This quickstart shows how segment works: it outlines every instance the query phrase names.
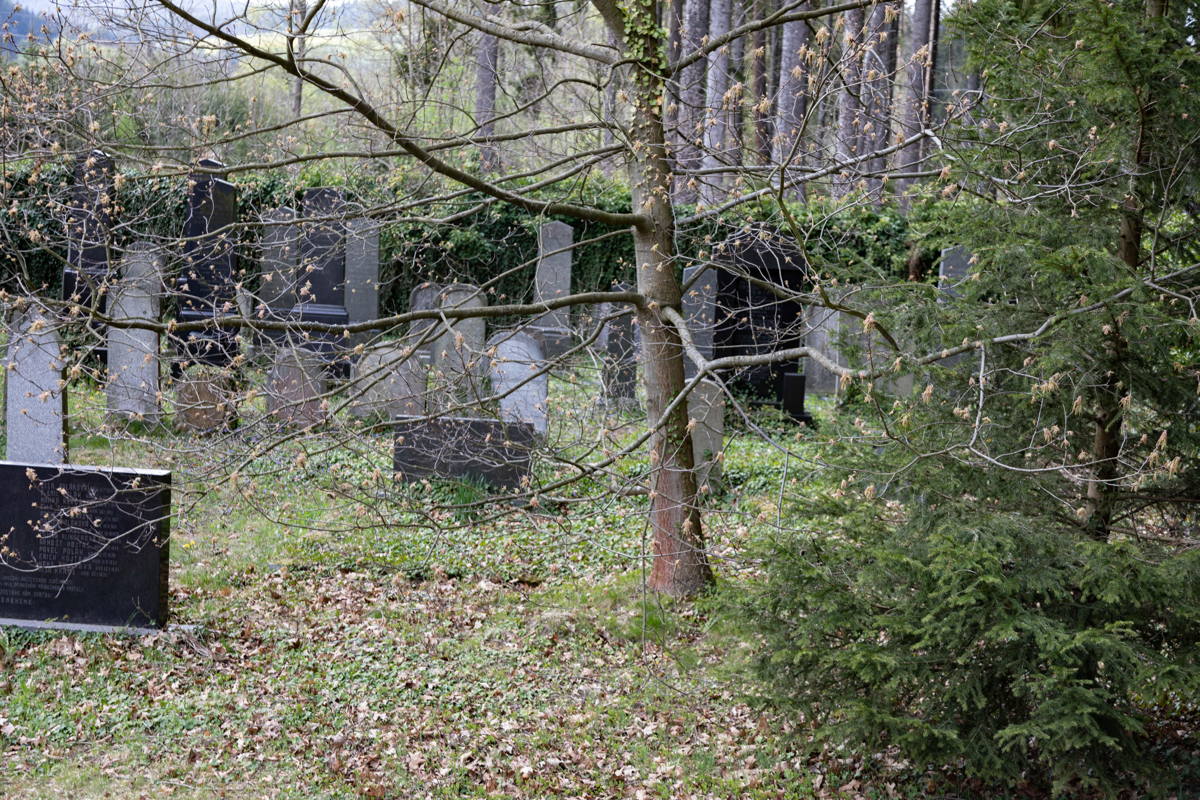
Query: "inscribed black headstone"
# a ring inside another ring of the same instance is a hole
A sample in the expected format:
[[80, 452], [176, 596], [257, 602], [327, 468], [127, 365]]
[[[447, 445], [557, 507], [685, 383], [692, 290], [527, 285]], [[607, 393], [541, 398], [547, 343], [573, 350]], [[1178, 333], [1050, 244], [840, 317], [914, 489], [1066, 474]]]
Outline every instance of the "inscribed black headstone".
[[[237, 313], [236, 291], [237, 275], [236, 233], [233, 228], [238, 214], [238, 189], [219, 174], [207, 171], [190, 174], [184, 233], [183, 263], [176, 285], [179, 303], [178, 317], [180, 322], [210, 321]], [[182, 355], [190, 361], [218, 366], [228, 365], [237, 353], [236, 329], [214, 327], [185, 333], [180, 348]], [[203, 159], [198, 165], [207, 170], [220, 170], [224, 165], [215, 160]]]
[[532, 424], [478, 418], [442, 417], [432, 419], [410, 416], [395, 417], [393, 428], [395, 432], [394, 470], [399, 480], [416, 481], [426, 478], [474, 480], [501, 488], [520, 488], [530, 475], [532, 452], [539, 438]]
[[166, 623], [168, 607], [168, 547], [171, 494], [170, 472], [0, 462], [0, 624], [33, 624], [50, 622], [62, 626], [161, 627]]

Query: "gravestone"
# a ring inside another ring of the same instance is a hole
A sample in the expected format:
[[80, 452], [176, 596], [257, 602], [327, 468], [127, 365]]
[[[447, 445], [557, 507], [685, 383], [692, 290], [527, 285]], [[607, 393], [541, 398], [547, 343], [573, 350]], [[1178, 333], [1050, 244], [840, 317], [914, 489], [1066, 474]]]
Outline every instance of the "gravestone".
[[[485, 352], [486, 322], [484, 318], [450, 319], [438, 324], [442, 327], [434, 348], [435, 391], [442, 406], [478, 402], [483, 396], [481, 384], [486, 368]], [[438, 306], [443, 309], [469, 309], [486, 307], [487, 299], [477, 286], [457, 283], [442, 287], [438, 297]]]
[[62, 348], [54, 317], [39, 306], [29, 305], [9, 323], [6, 371], [6, 428], [8, 460], [44, 464], [59, 464], [67, 461], [66, 399]]
[[[604, 400], [610, 408], [629, 408], [636, 404], [636, 367], [634, 319], [634, 308], [626, 304], [606, 304], [604, 316], [608, 317], [619, 310], [625, 312], [613, 318], [606, 324], [607, 336], [604, 349], [604, 364], [602, 374]], [[626, 284], [616, 284], [614, 291], [629, 291], [630, 287]]]
[[[424, 364], [431, 364], [436, 346], [436, 333], [431, 333], [440, 323], [435, 319], [421, 319], [409, 322], [407, 339], [417, 350], [418, 356]], [[437, 283], [425, 282], [414, 288], [410, 294], [409, 311], [423, 311], [437, 308], [438, 297], [443, 287]]]
[[948, 297], [959, 297], [961, 284], [968, 278], [971, 266], [972, 254], [960, 245], [942, 249], [939, 264], [939, 278], [938, 282], [939, 294], [938, 302], [945, 302]]
[[325, 421], [327, 414], [327, 405], [323, 396], [327, 390], [324, 363], [319, 355], [305, 348], [291, 347], [278, 350], [267, 379], [267, 401], [268, 413], [277, 421], [288, 425], [303, 426], [315, 425]]
[[720, 482], [722, 472], [725, 396], [721, 388], [714, 382], [702, 379], [687, 397], [687, 404], [689, 421], [692, 431], [693, 454], [696, 467], [699, 487], [714, 490]]
[[531, 477], [532, 452], [538, 441], [538, 436], [532, 425], [479, 418], [443, 417], [427, 420], [400, 416], [395, 422], [394, 471], [398, 480], [410, 482], [431, 478], [478, 481], [492, 486], [511, 489], [523, 487]]
[[[573, 227], [558, 221], [551, 221], [540, 226], [538, 233], [538, 244], [539, 252], [535, 275], [535, 302], [544, 302], [569, 296], [571, 292]], [[543, 350], [547, 358], [554, 358], [569, 350], [573, 343], [570, 322], [570, 308], [562, 307], [545, 312], [533, 320], [528, 328], [542, 339]]]
[[[192, 173], [188, 178], [187, 214], [184, 225], [183, 263], [175, 285], [179, 322], [212, 322], [238, 313], [236, 298], [237, 243], [238, 189], [219, 172], [225, 165], [213, 159], [201, 159], [198, 166], [209, 171]], [[177, 347], [187, 361], [226, 367], [238, 353], [237, 332], [233, 329], [211, 325], [204, 328], [185, 332]]]
[[[106, 392], [108, 417], [113, 420], [157, 423], [160, 417], [159, 334], [152, 330], [109, 326], [107, 340], [107, 365]], [[161, 258], [152, 244], [141, 241], [128, 248], [121, 265], [121, 276], [111, 290], [112, 320], [119, 322], [157, 323], [159, 319], [162, 284], [162, 269]]]
[[[341, 189], [325, 187], [306, 190], [303, 197], [303, 211], [305, 219], [301, 241], [299, 267], [296, 280], [296, 302], [290, 317], [299, 321], [345, 326], [349, 319], [346, 304], [346, 227], [343, 217], [346, 212], [346, 203]], [[328, 362], [337, 361], [349, 342], [336, 332], [296, 336], [297, 344], [320, 354]]]
[[428, 367], [422, 363], [410, 346], [395, 344], [383, 344], [368, 349], [353, 366], [349, 392], [359, 396], [351, 402], [350, 412], [361, 419], [373, 417], [387, 419], [400, 415], [425, 415], [428, 391]]
[[[714, 353], [714, 334], [716, 319], [717, 273], [714, 269], [701, 265], [685, 268], [683, 278], [684, 291], [682, 301], [682, 313], [688, 324], [696, 348], [706, 360], [712, 360]], [[697, 367], [686, 351], [683, 355], [685, 380], [689, 380], [696, 375]]]
[[530, 424], [538, 434], [545, 436], [547, 429], [548, 376], [544, 370], [546, 366], [541, 344], [535, 337], [519, 331], [501, 331], [490, 338], [487, 344], [491, 354], [491, 380], [492, 392], [499, 397], [500, 417], [504, 421]]
[[[114, 161], [102, 151], [94, 150], [79, 156], [76, 163], [66, 226], [68, 241], [67, 263], [63, 278], [63, 299], [87, 307], [97, 300], [97, 290], [107, 279], [109, 268], [108, 250], [110, 230], [115, 202]], [[99, 296], [97, 311], [104, 312], [103, 296]]]
[[[296, 213], [291, 207], [281, 207], [262, 215], [263, 233], [261, 244], [261, 269], [257, 308], [254, 313], [260, 318], [281, 321], [287, 319], [296, 303], [296, 283], [300, 251], [300, 226], [295, 223]], [[282, 342], [286, 337], [281, 334], [271, 333], [268, 337]]]
[[0, 462], [0, 625], [96, 630], [127, 628], [160, 628], [166, 624], [168, 608], [168, 546], [171, 505], [171, 476], [170, 472]]
[[238, 421], [236, 402], [236, 389], [232, 376], [223, 371], [213, 372], [194, 370], [183, 375], [176, 384], [174, 407], [174, 418], [177, 429], [187, 432], [203, 434], [230, 431], [237, 427]]
[[815, 421], [805, 407], [806, 387], [806, 375], [794, 372], [789, 372], [782, 375], [781, 397], [783, 410], [795, 421], [815, 427]]
[[[350, 221], [347, 225], [346, 252], [345, 306], [349, 323], [370, 322], [380, 317], [380, 261], [379, 222], [361, 218]], [[375, 335], [371, 332], [352, 334], [350, 341], [354, 344], [370, 341]]]
[[[838, 311], [816, 306], [812, 306], [807, 309], [806, 318], [808, 332], [805, 338], [806, 346], [817, 351], [839, 366], [845, 366], [846, 361], [838, 345], [842, 332], [844, 315]], [[839, 375], [821, 364], [816, 359], [806, 359], [804, 368], [806, 380], [806, 394], [832, 396], [838, 394], [841, 384]]]
[[[114, 161], [101, 150], [92, 150], [77, 157], [66, 222], [67, 244], [67, 258], [62, 281], [62, 299], [79, 307], [86, 317], [88, 311], [101, 314], [107, 313], [108, 306], [106, 289], [111, 279], [109, 257], [110, 233], [116, 201]], [[105, 331], [102, 324], [88, 317], [82, 328], [86, 333], [86, 349], [103, 364]]]

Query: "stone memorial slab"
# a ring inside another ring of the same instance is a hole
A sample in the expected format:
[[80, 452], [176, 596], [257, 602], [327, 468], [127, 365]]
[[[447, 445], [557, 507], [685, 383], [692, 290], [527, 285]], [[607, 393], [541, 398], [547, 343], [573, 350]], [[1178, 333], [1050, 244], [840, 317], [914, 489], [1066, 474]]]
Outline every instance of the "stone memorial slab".
[[[806, 346], [818, 351], [836, 364], [844, 366], [846, 361], [838, 346], [843, 324], [843, 314], [835, 310], [814, 306], [807, 309], [806, 318], [808, 332], [805, 338]], [[806, 393], [814, 395], [833, 396], [838, 394], [840, 387], [840, 376], [814, 359], [807, 359], [804, 368], [806, 380]]]
[[[183, 234], [183, 263], [175, 284], [179, 322], [209, 322], [238, 313], [236, 302], [238, 234], [234, 227], [238, 217], [238, 188], [224, 178], [222, 162], [211, 159], [201, 159], [198, 166], [205, 170], [190, 174], [188, 182], [187, 212]], [[218, 366], [227, 366], [238, 353], [237, 333], [235, 329], [213, 326], [186, 332], [177, 347], [185, 360]]]
[[88, 307], [99, 298], [98, 311], [104, 312], [103, 297], [97, 297], [96, 289], [105, 283], [109, 269], [109, 241], [114, 207], [116, 200], [114, 177], [115, 166], [112, 158], [98, 149], [80, 155], [76, 163], [70, 203], [66, 224], [68, 241], [67, 264], [64, 270], [63, 299]]
[[[441, 330], [434, 347], [435, 392], [443, 406], [479, 402], [484, 395], [481, 385], [488, 366], [485, 351], [486, 321], [483, 317], [466, 319], [450, 319], [440, 323]], [[438, 296], [438, 306], [444, 310], [481, 308], [487, 305], [486, 297], [478, 286], [456, 283], [443, 287]]]
[[532, 454], [539, 438], [532, 425], [477, 418], [445, 417], [428, 420], [400, 417], [395, 420], [394, 470], [399, 481], [413, 482], [428, 478], [475, 481], [501, 488], [513, 489], [525, 486], [531, 477]]
[[[687, 323], [697, 349], [706, 359], [712, 359], [714, 354], [714, 334], [716, 323], [717, 271], [701, 264], [684, 269], [683, 284], [682, 313]], [[685, 352], [684, 357], [684, 373], [687, 381], [696, 375], [697, 366]]]
[[[436, 333], [426, 336], [440, 324], [437, 319], [423, 319], [410, 322], [408, 326], [408, 339], [417, 349], [418, 356], [425, 364], [432, 364], [436, 342]], [[425, 282], [414, 288], [410, 294], [409, 311], [431, 310], [437, 308], [438, 297], [443, 287], [437, 283]]]
[[[152, 330], [109, 326], [107, 334], [107, 365], [106, 392], [108, 417], [113, 420], [157, 423], [160, 417], [160, 377], [159, 334]], [[121, 265], [121, 276], [111, 291], [111, 316], [116, 322], [153, 323], [159, 321], [161, 290], [161, 257], [150, 243], [136, 243], [127, 250]]]
[[[569, 296], [571, 292], [573, 229], [570, 225], [557, 221], [551, 221], [540, 226], [538, 233], [539, 255], [535, 273], [535, 302], [543, 302]], [[570, 321], [570, 308], [562, 307], [545, 312], [531, 322], [529, 328], [542, 338], [544, 352], [548, 358], [554, 358], [569, 349], [573, 343]]]
[[[327, 187], [305, 190], [302, 206], [304, 218], [300, 250], [299, 268], [296, 280], [296, 302], [289, 317], [299, 321], [345, 326], [349, 319], [346, 304], [346, 222], [347, 205], [341, 189]], [[293, 344], [320, 353], [327, 362], [338, 362], [350, 341], [336, 332], [292, 336]]]
[[[626, 312], [612, 318], [606, 325], [608, 336], [605, 344], [604, 363], [602, 375], [605, 402], [611, 408], [629, 408], [636, 404], [636, 340], [634, 326], [634, 308], [624, 304], [606, 304], [606, 317], [614, 313]], [[626, 284], [618, 284], [613, 288], [618, 291], [627, 291], [631, 288]]]
[[505, 421], [530, 424], [540, 436], [547, 433], [548, 387], [548, 374], [544, 371], [546, 366], [541, 344], [534, 336], [518, 331], [501, 331], [489, 339], [488, 348], [491, 353], [491, 384], [493, 394], [499, 396], [500, 418]]
[[67, 461], [66, 400], [64, 377], [64, 358], [55, 318], [39, 306], [29, 305], [15, 316], [9, 326], [6, 369], [6, 420], [7, 456], [9, 460], [36, 463], [58, 464]]
[[[349, 324], [378, 320], [380, 313], [380, 224], [373, 220], [360, 218], [348, 221], [346, 237], [346, 256], [345, 305]], [[370, 332], [351, 335], [352, 344], [369, 341], [374, 335]]]
[[805, 407], [806, 391], [806, 375], [794, 372], [789, 372], [782, 375], [781, 397], [783, 410], [795, 421], [815, 427], [815, 421]]
[[174, 419], [177, 430], [193, 433], [204, 434], [232, 431], [238, 426], [238, 416], [236, 402], [236, 389], [232, 376], [222, 372], [188, 372], [176, 384], [174, 407]]
[[267, 398], [268, 414], [278, 421], [288, 425], [307, 426], [319, 424], [327, 418], [327, 406], [323, 396], [327, 391], [324, 362], [319, 355], [305, 348], [292, 347], [278, 350], [267, 379]]
[[280, 320], [286, 320], [296, 302], [296, 281], [299, 264], [301, 228], [295, 223], [296, 211], [289, 207], [282, 207], [262, 215], [263, 233], [261, 243], [261, 269], [255, 314], [261, 318]]
[[404, 344], [382, 344], [367, 350], [353, 366], [349, 392], [359, 396], [351, 402], [350, 410], [355, 417], [388, 419], [400, 415], [424, 415], [427, 407], [429, 367], [422, 363], [412, 348]]
[[938, 302], [946, 302], [947, 298], [959, 297], [961, 284], [968, 279], [973, 256], [969, 251], [960, 246], [942, 249], [939, 264], [939, 279], [938, 283], [939, 293]]
[[721, 481], [722, 467], [725, 406], [725, 395], [720, 386], [710, 380], [702, 380], [689, 394], [687, 400], [689, 421], [691, 425], [694, 461], [697, 469], [699, 487], [714, 490]]
[[166, 624], [168, 608], [168, 547], [171, 506], [171, 476], [170, 472], [0, 462], [0, 624], [91, 630], [127, 628], [161, 628]]

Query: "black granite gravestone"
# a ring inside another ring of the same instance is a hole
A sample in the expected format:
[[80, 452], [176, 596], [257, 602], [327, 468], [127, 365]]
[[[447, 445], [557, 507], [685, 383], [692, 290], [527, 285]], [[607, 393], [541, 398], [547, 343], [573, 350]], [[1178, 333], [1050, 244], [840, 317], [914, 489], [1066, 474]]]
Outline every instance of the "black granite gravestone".
[[[345, 200], [341, 189], [324, 187], [306, 190], [303, 196], [303, 215], [305, 219], [300, 247], [300, 262], [295, 284], [297, 298], [290, 317], [296, 320], [334, 325], [347, 325], [348, 314], [345, 304], [346, 248]], [[319, 353], [327, 361], [336, 361], [345, 344], [338, 333], [324, 333], [293, 338], [293, 343]]]
[[[109, 260], [110, 232], [115, 201], [114, 162], [108, 155], [97, 149], [78, 156], [66, 222], [68, 252], [63, 274], [62, 300], [101, 314], [107, 313], [108, 296], [104, 289], [112, 277]], [[87, 348], [102, 364], [105, 357], [105, 327], [89, 318], [85, 327], [87, 334]]]
[[170, 472], [39, 465], [0, 462], [0, 624], [60, 627], [93, 626], [124, 628], [162, 627], [167, 619], [168, 551], [171, 481]]
[[[63, 299], [88, 307], [96, 297], [96, 289], [106, 278], [109, 268], [108, 247], [113, 205], [115, 198], [113, 159], [101, 151], [95, 150], [80, 156], [76, 164], [67, 221], [68, 253], [63, 279]], [[97, 310], [105, 311], [102, 304]]]
[[[237, 269], [236, 234], [232, 227], [238, 218], [238, 189], [219, 173], [206, 171], [190, 174], [184, 234], [183, 264], [176, 285], [178, 300], [178, 318], [180, 322], [210, 321], [237, 313], [236, 291]], [[238, 351], [235, 329], [214, 327], [185, 332], [179, 347], [182, 356], [189, 361], [217, 366], [228, 366]], [[225, 165], [212, 159], [202, 159], [198, 165], [207, 170], [220, 170]]]
[[[752, 228], [725, 241], [723, 250], [714, 256], [728, 266], [718, 270], [714, 346], [714, 357], [757, 355], [802, 346], [804, 334], [803, 307], [799, 302], [785, 297], [788, 291], [801, 292], [809, 288], [804, 259], [800, 252], [777, 234]], [[793, 417], [803, 421], [811, 420], [802, 407], [804, 392], [796, 392], [794, 364], [779, 363], [742, 368], [726, 379], [728, 384], [747, 393], [753, 399], [783, 406]], [[783, 297], [770, 286], [783, 290]], [[794, 405], [798, 397], [801, 405], [798, 409]]]
[[478, 418], [444, 417], [429, 420], [411, 416], [398, 416], [392, 421], [395, 433], [394, 470], [400, 481], [415, 481], [427, 478], [461, 480], [475, 480], [500, 488], [519, 488], [530, 475], [532, 452], [538, 440], [538, 434], [532, 424]]
[[781, 385], [779, 393], [783, 409], [793, 420], [815, 427], [815, 420], [805, 407], [806, 381], [806, 375], [793, 372], [786, 372], [781, 375]]

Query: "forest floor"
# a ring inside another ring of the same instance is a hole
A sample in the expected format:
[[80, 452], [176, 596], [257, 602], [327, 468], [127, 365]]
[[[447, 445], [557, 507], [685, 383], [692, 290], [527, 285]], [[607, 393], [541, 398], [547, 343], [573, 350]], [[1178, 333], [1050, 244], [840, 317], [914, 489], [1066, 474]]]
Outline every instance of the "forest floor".
[[[811, 758], [802, 726], [755, 704], [744, 644], [721, 630], [706, 603], [668, 603], [643, 591], [641, 498], [630, 498], [576, 527], [566, 511], [458, 526], [440, 535], [352, 526], [336, 532], [338, 505], [310, 489], [304, 471], [289, 470], [256, 486], [252, 503], [226, 483], [209, 492], [178, 495], [171, 545], [171, 627], [143, 637], [0, 630], [0, 796], [7, 798], [438, 798], [461, 797], [801, 798], [902, 796], [886, 774], [870, 780], [853, 763]], [[719, 571], [727, 579], [743, 567], [738, 554], [772, 500], [752, 490], [779, 484], [778, 456], [733, 435], [725, 475], [748, 490], [720, 501], [727, 514], [712, 514], [708, 529]], [[98, 439], [74, 443], [76, 461], [112, 463], [112, 444]], [[287, 501], [305, 526], [271, 522], [253, 507], [277, 508]]]

